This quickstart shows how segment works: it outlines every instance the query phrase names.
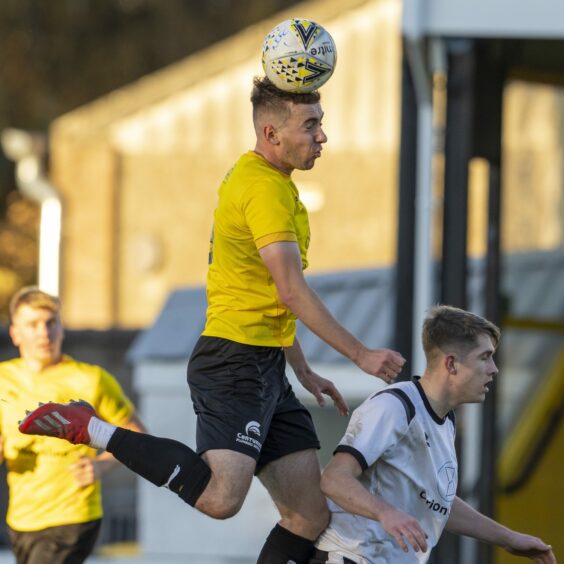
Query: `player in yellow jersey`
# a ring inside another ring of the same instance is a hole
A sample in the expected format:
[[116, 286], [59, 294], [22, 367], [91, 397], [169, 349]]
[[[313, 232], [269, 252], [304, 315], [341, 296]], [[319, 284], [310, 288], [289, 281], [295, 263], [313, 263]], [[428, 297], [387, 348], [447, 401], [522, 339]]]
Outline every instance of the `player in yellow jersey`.
[[269, 536], [257, 561], [262, 564], [305, 563], [313, 550], [313, 542], [328, 524], [329, 513], [319, 485], [320, 471], [316, 453], [319, 443], [309, 413], [296, 398], [285, 376], [285, 364], [288, 360], [302, 385], [323, 404], [323, 393], [331, 397], [341, 415], [347, 413], [347, 405], [334, 385], [311, 370], [294, 335], [296, 317], [321, 338], [368, 373], [392, 383], [405, 361], [401, 355], [388, 349], [368, 349], [337, 322], [303, 278], [310, 235], [307, 214], [291, 176], [294, 170], [310, 170], [319, 158], [327, 138], [322, 128], [323, 113], [318, 93], [296, 94], [280, 91], [266, 79], [256, 79], [251, 97], [256, 138], [256, 148], [242, 156], [222, 182], [215, 216], [207, 285], [208, 307], [206, 327], [191, 356], [188, 371], [190, 391], [198, 419], [196, 452], [176, 441], [141, 435], [99, 422], [90, 406], [79, 404], [40, 407], [20, 425], [24, 433], [51, 434], [39, 425], [55, 411], [69, 422], [58, 436], [108, 449], [115, 457], [158, 486], [164, 485], [205, 514], [221, 519], [233, 516], [240, 510], [255, 474], [265, 484], [282, 517]]
[[18, 564], [46, 564], [81, 563], [90, 553], [98, 536], [102, 515], [101, 495], [99, 477], [116, 463], [112, 455], [106, 452], [98, 455], [95, 450], [83, 445], [73, 445], [47, 437], [29, 437], [18, 432], [18, 423], [27, 408], [40, 402], [56, 401], [67, 402], [73, 398], [83, 398], [96, 407], [100, 416], [114, 423], [136, 430], [143, 430], [132, 405], [113, 376], [98, 366], [82, 363], [62, 354], [63, 328], [59, 312], [60, 301], [34, 287], [26, 287], [13, 297], [10, 307], [11, 320], [10, 335], [20, 354], [19, 358], [0, 363], [0, 431], [2, 442], [2, 455], [7, 467], [9, 498], [7, 521], [11, 543]]

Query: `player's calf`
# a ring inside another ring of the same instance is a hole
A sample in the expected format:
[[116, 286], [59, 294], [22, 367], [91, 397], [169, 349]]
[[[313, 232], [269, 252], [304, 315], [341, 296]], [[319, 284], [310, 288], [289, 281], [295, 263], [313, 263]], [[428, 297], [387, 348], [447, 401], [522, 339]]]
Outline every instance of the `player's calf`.
[[117, 427], [115, 431], [107, 445], [107, 451], [126, 466], [155, 485], [169, 489], [175, 493], [189, 505], [194, 506], [206, 488], [211, 477], [211, 470], [201, 457], [186, 445], [172, 439], [155, 437], [151, 435], [131, 431]]

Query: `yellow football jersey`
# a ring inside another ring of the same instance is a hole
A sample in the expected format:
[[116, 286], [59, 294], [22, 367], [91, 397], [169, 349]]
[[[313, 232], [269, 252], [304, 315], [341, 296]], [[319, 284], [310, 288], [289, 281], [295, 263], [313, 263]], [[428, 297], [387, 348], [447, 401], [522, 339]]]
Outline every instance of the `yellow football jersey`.
[[73, 445], [63, 440], [47, 437], [25, 435], [19, 432], [18, 423], [25, 415], [25, 410], [33, 410], [39, 402], [67, 403], [71, 400], [83, 399], [94, 406], [101, 418], [117, 425], [127, 423], [133, 412], [133, 406], [114, 377], [100, 367], [78, 362], [65, 355], [61, 362], [38, 373], [29, 372], [22, 359], [16, 359], [0, 363], [0, 432], [3, 438], [3, 450], [8, 472], [9, 500], [7, 523], [12, 529], [20, 531], [32, 531], [60, 525], [85, 522], [102, 517], [100, 482], [84, 488], [78, 486], [69, 466], [83, 456], [96, 457], [96, 450], [82, 445]]
[[303, 269], [307, 267], [307, 249], [309, 245], [310, 233], [307, 212], [299, 197], [298, 191], [290, 176], [277, 169], [256, 153], [250, 151], [242, 156], [225, 178], [219, 190], [219, 200], [214, 217], [207, 285], [208, 309], [204, 335], [219, 337], [250, 345], [286, 347], [293, 343], [296, 318], [280, 300], [275, 284], [257, 250], [271, 243], [281, 241], [291, 241], [299, 243]]

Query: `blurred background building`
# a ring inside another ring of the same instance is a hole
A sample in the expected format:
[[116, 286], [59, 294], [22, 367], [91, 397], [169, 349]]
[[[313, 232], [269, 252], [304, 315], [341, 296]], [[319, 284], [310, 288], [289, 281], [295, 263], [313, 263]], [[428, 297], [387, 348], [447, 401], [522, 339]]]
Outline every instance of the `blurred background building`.
[[[54, 12], [28, 1], [30, 30], [12, 39], [13, 49], [27, 38], [34, 63], [61, 54], [73, 62], [83, 104], [70, 104], [73, 110], [56, 112], [45, 122], [29, 120], [69, 96], [50, 72], [47, 102], [38, 107], [28, 103], [26, 115], [5, 108], [3, 128], [47, 129], [48, 161], [41, 155], [35, 177], [53, 189], [62, 206], [58, 276], [66, 324], [75, 332], [84, 360], [96, 361], [117, 372], [138, 399], [150, 429], [168, 436], [175, 417], [186, 426], [179, 439], [192, 442], [189, 400], [185, 390], [183, 367], [202, 322], [208, 244], [218, 186], [238, 155], [254, 146], [249, 97], [252, 77], [260, 73], [260, 47], [267, 32], [281, 20], [299, 15], [322, 23], [334, 37], [339, 56], [335, 74], [321, 92], [328, 141], [314, 170], [294, 175], [311, 219], [310, 275], [338, 318], [369, 344], [397, 346], [417, 369], [413, 330], [417, 326], [418, 288], [426, 288], [426, 301], [442, 300], [486, 314], [502, 325], [505, 337], [499, 355], [502, 368], [498, 389], [486, 406], [461, 410], [462, 494], [508, 524], [547, 538], [561, 552], [564, 512], [553, 500], [564, 499], [563, 486], [553, 479], [563, 461], [564, 433], [561, 425], [564, 385], [564, 80], [564, 51], [558, 31], [529, 16], [526, 1], [521, 14], [502, 1], [506, 27], [499, 26], [500, 12], [494, 10], [481, 22], [460, 8], [457, 21], [439, 0], [423, 3], [395, 0], [318, 0], [287, 7], [289, 2], [246, 2], [250, 18], [246, 27], [240, 3], [227, 1], [159, 3], [146, 0], [106, 1], [95, 9], [93, 3], [60, 3]], [[141, 483], [136, 496], [133, 478], [125, 471], [110, 484], [105, 542], [137, 538], [148, 553], [176, 554], [175, 525], [201, 535], [232, 534], [246, 540], [262, 537], [255, 513], [269, 523], [271, 509], [259, 487], [236, 524], [213, 525], [162, 492]], [[23, 283], [36, 282], [39, 222], [44, 210], [19, 188], [5, 197], [6, 218], [0, 227], [0, 303]], [[43, 51], [34, 43], [42, 30], [84, 21], [84, 14], [98, 9], [100, 17], [82, 30], [100, 38], [105, 64], [91, 72], [88, 57], [68, 53], [50, 36]], [[301, 330], [307, 355], [343, 387], [354, 406], [376, 386]], [[434, 557], [434, 562], [487, 563], [493, 555], [447, 538]], [[347, 423], [312, 406], [325, 445], [330, 449]], [[163, 53], [144, 47], [140, 36], [152, 30], [161, 38]], [[134, 75], [110, 86], [108, 75], [117, 65]], [[121, 336], [111, 355], [101, 356], [108, 335]], [[6, 187], [15, 171], [5, 161], [0, 169]], [[6, 3], [4, 19], [18, 15], [16, 3]], [[250, 541], [240, 543], [239, 559], [255, 549]], [[423, 281], [416, 264], [423, 257], [428, 267]], [[199, 38], [198, 50], [184, 42], [189, 34]], [[421, 202], [421, 178], [428, 183], [426, 202]], [[144, 71], [134, 54], [147, 53]], [[124, 37], [110, 33], [121, 21]], [[496, 554], [497, 562], [513, 562], [509, 556]], [[164, 515], [175, 515], [170, 528]], [[58, 237], [56, 228], [43, 237]], [[6, 345], [1, 354], [14, 354]]]

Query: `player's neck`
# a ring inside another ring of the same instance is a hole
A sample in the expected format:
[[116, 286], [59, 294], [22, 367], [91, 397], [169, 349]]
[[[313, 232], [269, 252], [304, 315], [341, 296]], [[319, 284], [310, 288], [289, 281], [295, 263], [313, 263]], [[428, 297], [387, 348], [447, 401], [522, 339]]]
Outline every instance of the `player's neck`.
[[275, 168], [284, 174], [290, 176], [294, 169], [289, 169], [278, 159], [274, 153], [267, 151], [263, 150], [257, 145], [253, 151], [262, 158], [274, 168]]
[[442, 419], [454, 408], [449, 400], [449, 396], [439, 384], [437, 380], [429, 375], [428, 373], [424, 373], [419, 382], [433, 411]]
[[62, 355], [56, 358], [48, 359], [38, 359], [31, 357], [21, 357], [27, 369], [31, 372], [35, 373], [39, 373], [50, 368], [55, 365], [59, 363], [62, 359]]

